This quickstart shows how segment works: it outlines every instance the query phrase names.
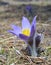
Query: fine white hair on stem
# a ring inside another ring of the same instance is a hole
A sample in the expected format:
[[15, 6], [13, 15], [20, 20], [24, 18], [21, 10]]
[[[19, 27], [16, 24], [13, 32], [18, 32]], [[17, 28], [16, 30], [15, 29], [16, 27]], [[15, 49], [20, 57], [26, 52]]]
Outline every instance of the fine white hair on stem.
[[33, 42], [32, 51], [32, 56], [37, 57], [36, 46], [35, 40], [36, 34], [36, 32], [33, 38]]

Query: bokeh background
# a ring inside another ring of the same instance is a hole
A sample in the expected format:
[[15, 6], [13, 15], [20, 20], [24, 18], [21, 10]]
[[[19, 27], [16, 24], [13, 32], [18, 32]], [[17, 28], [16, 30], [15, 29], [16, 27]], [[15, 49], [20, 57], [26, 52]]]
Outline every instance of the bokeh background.
[[[37, 29], [39, 32], [44, 31], [43, 33], [44, 35], [44, 40], [42, 45], [40, 46], [42, 47], [47, 50], [45, 52], [41, 54], [41, 56], [46, 57], [47, 63], [46, 65], [50, 65], [51, 63], [51, 0], [0, 0], [0, 65], [22, 65], [20, 64], [25, 65], [26, 63], [30, 63], [29, 65], [30, 65], [32, 64], [30, 62], [26, 62], [28, 61], [24, 59], [26, 58], [20, 58], [20, 56], [16, 54], [16, 51], [12, 48], [15, 47], [15, 49], [21, 50], [23, 46], [24, 47], [25, 47], [24, 42], [25, 41], [21, 40], [15, 36], [7, 32], [7, 30], [11, 29], [10, 23], [11, 24], [15, 24], [21, 26], [21, 21], [23, 16], [27, 17], [30, 21], [30, 24], [32, 20], [35, 15], [38, 15], [37, 20]], [[24, 51], [22, 54], [24, 55]], [[46, 62], [44, 60], [45, 64]], [[42, 64], [45, 65], [44, 63]], [[29, 8], [30, 6], [30, 10]], [[34, 64], [36, 65], [36, 63]]]

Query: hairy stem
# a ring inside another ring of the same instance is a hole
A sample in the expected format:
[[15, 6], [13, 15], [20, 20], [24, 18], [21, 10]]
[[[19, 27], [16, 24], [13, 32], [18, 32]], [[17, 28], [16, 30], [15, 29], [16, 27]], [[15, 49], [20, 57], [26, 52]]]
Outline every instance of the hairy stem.
[[36, 32], [33, 38], [33, 42], [32, 51], [32, 56], [37, 57], [36, 47], [35, 40]]

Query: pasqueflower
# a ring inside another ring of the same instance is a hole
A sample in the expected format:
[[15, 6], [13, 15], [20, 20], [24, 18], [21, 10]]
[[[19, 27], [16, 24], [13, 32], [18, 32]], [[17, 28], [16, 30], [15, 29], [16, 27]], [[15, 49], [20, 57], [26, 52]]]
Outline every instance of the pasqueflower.
[[13, 30], [9, 30], [7, 31], [17, 36], [25, 41], [27, 41], [29, 38], [34, 36], [36, 29], [36, 17], [38, 16], [35, 16], [31, 24], [30, 24], [29, 20], [25, 17], [23, 17], [22, 22], [22, 27], [17, 26], [12, 24], [11, 26]]
[[35, 37], [36, 27], [36, 17], [37, 17], [36, 15], [33, 19], [32, 23], [30, 24], [29, 20], [25, 17], [23, 17], [22, 22], [22, 27], [17, 26], [12, 24], [11, 26], [13, 30], [9, 30], [7, 31], [17, 36], [22, 39], [27, 43], [29, 44], [29, 48], [31, 51], [31, 55], [33, 56], [37, 56], [36, 49]]

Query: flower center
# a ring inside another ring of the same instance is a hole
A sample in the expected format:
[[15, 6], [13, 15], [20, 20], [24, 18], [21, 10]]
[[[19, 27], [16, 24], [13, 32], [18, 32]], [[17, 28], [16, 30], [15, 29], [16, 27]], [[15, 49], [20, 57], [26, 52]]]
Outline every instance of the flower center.
[[23, 31], [22, 29], [22, 34], [27, 35], [25, 36], [30, 36], [30, 30], [28, 29], [24, 29]]

